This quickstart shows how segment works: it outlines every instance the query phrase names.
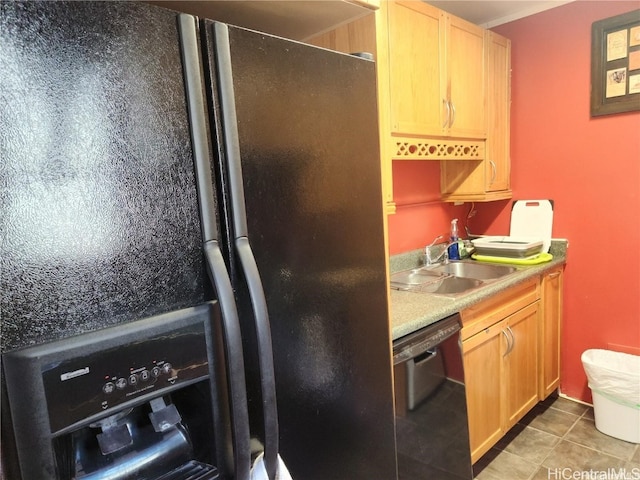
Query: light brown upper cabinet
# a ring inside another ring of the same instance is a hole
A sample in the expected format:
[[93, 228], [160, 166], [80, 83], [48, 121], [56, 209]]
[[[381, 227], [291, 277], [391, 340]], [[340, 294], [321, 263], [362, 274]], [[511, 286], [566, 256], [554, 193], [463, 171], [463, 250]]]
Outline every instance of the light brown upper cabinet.
[[470, 138], [486, 138], [486, 122], [484, 113], [485, 103], [485, 92], [483, 88], [486, 73], [484, 57], [485, 46], [484, 42], [485, 30], [478, 26], [451, 15], [446, 15], [447, 35], [447, 96], [450, 106], [449, 135], [457, 137]]
[[421, 135], [440, 135], [444, 133], [447, 122], [443, 113], [445, 109], [442, 103], [446, 95], [444, 61], [444, 49], [440, 49], [441, 41], [444, 47], [445, 34], [444, 17], [441, 11], [422, 2], [388, 2], [388, 32], [390, 53], [388, 70], [391, 131], [396, 134]]
[[392, 170], [392, 160], [441, 160], [441, 198], [446, 201], [485, 201], [510, 198], [509, 124], [510, 98], [510, 43], [507, 39], [447, 13], [419, 0], [383, 0], [375, 13], [307, 40], [312, 44], [348, 53], [367, 51], [374, 54], [377, 70], [380, 147], [383, 179], [383, 193], [388, 213], [394, 213]]
[[405, 135], [436, 136], [481, 139], [486, 137], [483, 87], [485, 79], [484, 46], [484, 30], [480, 27], [446, 13], [424, 2], [400, 0], [388, 3], [389, 93], [391, 130], [393, 134]]
[[491, 31], [486, 31], [485, 47], [486, 81], [485, 89], [487, 101], [485, 110], [486, 116], [487, 134], [485, 146], [485, 158], [479, 162], [458, 161], [441, 162], [441, 189], [443, 199], [447, 201], [487, 201], [511, 198], [510, 173], [510, 134], [511, 80], [511, 41]]
[[380, 10], [375, 14], [381, 19], [377, 33], [379, 54], [384, 52], [385, 58], [380, 55], [378, 70], [379, 89], [387, 91], [379, 95], [380, 121], [386, 123], [387, 134], [380, 140], [385, 144], [386, 152], [392, 160], [484, 160], [486, 129], [484, 107], [485, 64], [484, 59], [484, 29], [442, 11], [420, 0], [382, 1]]

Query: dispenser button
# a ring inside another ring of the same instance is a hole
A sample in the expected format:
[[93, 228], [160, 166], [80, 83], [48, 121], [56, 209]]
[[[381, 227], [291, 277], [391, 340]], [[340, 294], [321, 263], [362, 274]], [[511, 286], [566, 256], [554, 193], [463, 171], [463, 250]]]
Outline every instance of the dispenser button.
[[131, 374], [128, 381], [131, 386], [136, 385], [138, 382], [138, 376], [135, 374]]
[[121, 390], [127, 387], [127, 380], [124, 378], [119, 378], [116, 382], [115, 384], [118, 389]]
[[148, 370], [144, 370], [140, 372], [140, 378], [143, 382], [147, 382], [151, 378], [151, 374]]
[[115, 386], [114, 383], [110, 382], [107, 382], [103, 387], [103, 392], [106, 394], [111, 394], [115, 390]]
[[161, 372], [160, 368], [156, 366], [157, 367], [153, 367], [151, 371], [151, 375], [155, 378], [159, 377], [161, 373]]
[[169, 374], [172, 368], [172, 366], [171, 364], [167, 362], [162, 365], [162, 373], [167, 374]]

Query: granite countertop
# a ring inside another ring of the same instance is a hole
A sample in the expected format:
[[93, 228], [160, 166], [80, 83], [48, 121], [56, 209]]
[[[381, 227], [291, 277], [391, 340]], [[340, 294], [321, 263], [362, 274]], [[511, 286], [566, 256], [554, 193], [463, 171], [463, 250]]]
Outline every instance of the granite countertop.
[[[517, 272], [493, 281], [456, 298], [391, 289], [390, 301], [391, 306], [392, 340], [395, 340], [429, 325], [450, 315], [463, 310], [523, 281], [535, 276], [539, 276], [545, 272], [565, 263], [568, 244], [567, 240], [553, 240], [550, 251], [553, 256], [551, 261], [537, 265], [529, 266], [518, 266]], [[423, 266], [423, 249], [420, 249], [390, 257], [390, 269], [391, 273]]]

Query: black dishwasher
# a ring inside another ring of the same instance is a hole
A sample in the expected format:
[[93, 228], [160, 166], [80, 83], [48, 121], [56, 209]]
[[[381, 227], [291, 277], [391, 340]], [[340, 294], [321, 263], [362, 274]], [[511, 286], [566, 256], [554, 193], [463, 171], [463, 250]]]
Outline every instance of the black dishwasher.
[[399, 480], [456, 480], [473, 478], [469, 439], [469, 433], [460, 337], [461, 323], [460, 314], [455, 314], [399, 339], [393, 343], [394, 364], [405, 370], [406, 386], [404, 390], [406, 410], [396, 414], [397, 448]]

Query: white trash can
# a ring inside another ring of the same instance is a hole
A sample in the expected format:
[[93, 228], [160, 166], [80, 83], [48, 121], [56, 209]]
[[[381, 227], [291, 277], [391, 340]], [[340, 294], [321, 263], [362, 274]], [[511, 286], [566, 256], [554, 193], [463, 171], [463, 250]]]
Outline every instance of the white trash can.
[[640, 443], [640, 356], [606, 350], [591, 349], [584, 352], [581, 357], [584, 369], [588, 379], [588, 384], [592, 392], [596, 428], [603, 433], [628, 442]]

